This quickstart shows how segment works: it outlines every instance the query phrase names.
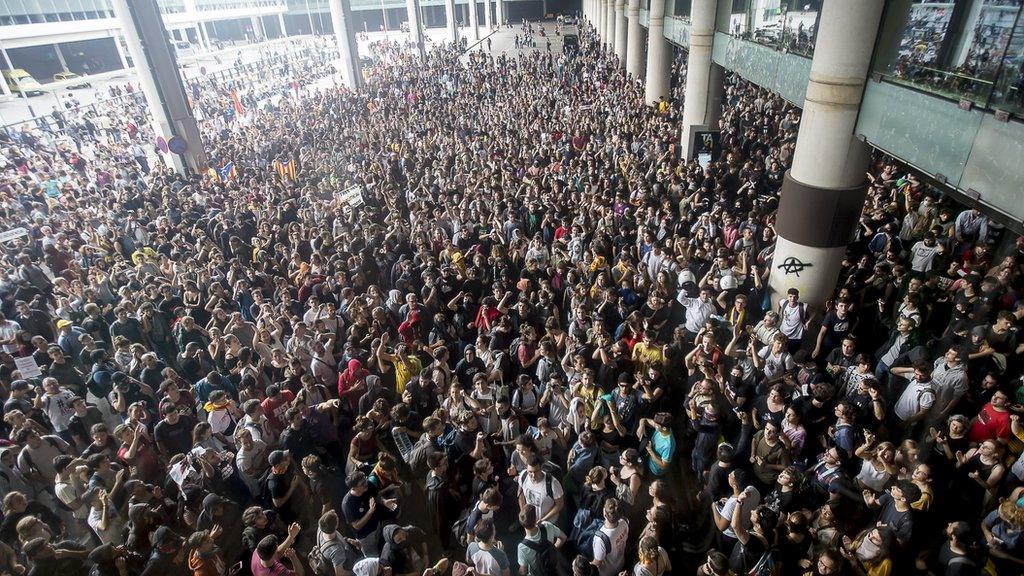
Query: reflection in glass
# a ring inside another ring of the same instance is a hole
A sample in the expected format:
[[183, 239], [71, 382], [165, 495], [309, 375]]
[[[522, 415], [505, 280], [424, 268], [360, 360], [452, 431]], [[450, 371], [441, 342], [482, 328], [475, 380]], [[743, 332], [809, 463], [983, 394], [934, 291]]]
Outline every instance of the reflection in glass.
[[813, 47], [822, 0], [734, 0], [732, 14], [730, 20], [728, 34], [786, 51], [810, 56], [813, 52]]
[[1010, 37], [996, 82], [993, 89], [991, 103], [999, 108], [1006, 109], [1020, 115], [1024, 115], [1024, 11], [1018, 13], [1016, 24]]
[[992, 94], [1008, 48], [1012, 48], [1011, 39], [1020, 10], [1021, 0], [957, 0], [953, 2], [895, 0], [889, 3], [877, 52], [876, 69], [891, 81], [907, 84], [951, 98], [966, 98], [984, 106]]

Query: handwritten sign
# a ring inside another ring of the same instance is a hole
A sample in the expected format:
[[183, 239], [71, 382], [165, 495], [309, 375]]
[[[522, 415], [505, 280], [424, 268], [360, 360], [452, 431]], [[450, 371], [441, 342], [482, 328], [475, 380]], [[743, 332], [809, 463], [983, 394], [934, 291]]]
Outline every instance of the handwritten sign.
[[7, 242], [21, 237], [28, 236], [29, 233], [27, 229], [20, 227], [9, 230], [0, 233], [0, 243]]
[[338, 200], [342, 203], [354, 208], [363, 204], [361, 193], [359, 186], [353, 186], [339, 193]]
[[42, 373], [34, 357], [31, 356], [15, 358], [15, 364], [23, 379], [32, 379], [42, 376]]

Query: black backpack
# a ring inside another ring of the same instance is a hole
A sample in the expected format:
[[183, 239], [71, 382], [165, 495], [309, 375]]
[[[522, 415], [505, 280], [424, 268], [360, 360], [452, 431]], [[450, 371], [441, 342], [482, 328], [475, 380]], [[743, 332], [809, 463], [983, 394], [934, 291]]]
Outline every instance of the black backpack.
[[538, 542], [523, 538], [522, 543], [537, 554], [536, 571], [528, 570], [528, 576], [555, 576], [559, 573], [558, 566], [558, 553], [553, 544], [548, 540], [547, 535], [546, 527], [542, 524], [538, 526], [540, 533], [540, 538]]

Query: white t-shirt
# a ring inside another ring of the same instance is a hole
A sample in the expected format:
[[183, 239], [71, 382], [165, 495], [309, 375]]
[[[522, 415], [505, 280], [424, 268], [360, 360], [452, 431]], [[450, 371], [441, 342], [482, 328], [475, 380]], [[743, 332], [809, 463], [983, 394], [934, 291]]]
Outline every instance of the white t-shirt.
[[894, 407], [894, 412], [901, 420], [906, 421], [923, 409], [931, 408], [935, 402], [937, 393], [931, 381], [922, 384], [913, 378], [904, 390]]
[[[538, 512], [538, 518], [542, 518], [546, 516], [555, 505], [556, 500], [563, 496], [563, 490], [558, 480], [552, 477], [545, 473], [538, 483], [531, 479], [527, 470], [524, 470], [519, 477], [519, 483], [524, 495], [525, 503], [534, 505]], [[547, 486], [549, 480], [551, 485], [550, 496]]]
[[599, 537], [595, 537], [593, 541], [593, 555], [595, 560], [600, 561], [599, 570], [600, 576], [617, 576], [624, 566], [625, 561], [624, 554], [626, 546], [629, 528], [627, 520], [621, 519], [615, 528], [609, 528], [605, 525], [599, 529], [606, 535], [610, 544], [610, 550], [606, 548], [605, 541]]
[[[12, 340], [21, 329], [20, 324], [12, 320], [6, 320], [0, 323], [0, 340]], [[15, 343], [3, 345], [4, 351], [11, 353], [17, 352], [17, 344]]]
[[924, 241], [920, 241], [911, 246], [911, 261], [912, 269], [917, 272], [927, 272], [931, 270], [933, 261], [939, 250], [939, 245], [927, 246]]
[[788, 299], [782, 299], [779, 304], [780, 310], [780, 323], [779, 330], [791, 340], [802, 339], [804, 330], [803, 324], [806, 320], [806, 304], [800, 302], [794, 307], [789, 305]]
[[101, 509], [92, 507], [87, 520], [88, 524], [100, 539], [102, 544], [116, 544], [121, 542], [123, 538], [123, 533], [124, 523], [113, 506], [108, 504], [107, 507], [107, 526], [105, 530], [100, 530], [99, 526], [102, 515]]

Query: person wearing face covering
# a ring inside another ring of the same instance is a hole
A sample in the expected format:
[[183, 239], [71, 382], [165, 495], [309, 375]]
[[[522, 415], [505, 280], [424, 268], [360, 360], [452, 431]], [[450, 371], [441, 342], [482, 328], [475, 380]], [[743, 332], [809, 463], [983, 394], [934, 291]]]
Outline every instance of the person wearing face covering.
[[841, 552], [851, 564], [857, 574], [869, 576], [889, 576], [892, 571], [892, 562], [889, 553], [893, 537], [892, 531], [885, 527], [874, 527], [864, 531], [853, 541], [844, 536]]
[[383, 531], [384, 543], [380, 557], [381, 564], [390, 567], [394, 576], [420, 576], [424, 571], [428, 557], [428, 552], [423, 531], [413, 526], [401, 526], [393, 524], [384, 527]]
[[350, 359], [347, 364], [347, 368], [339, 374], [338, 383], [338, 396], [342, 403], [342, 407], [350, 414], [354, 413], [358, 407], [359, 399], [366, 390], [366, 379], [369, 373], [363, 366], [361, 361], [357, 359]]
[[197, 529], [211, 531], [218, 526], [222, 528], [215, 539], [215, 543], [221, 552], [223, 559], [230, 565], [241, 557], [243, 549], [242, 536], [241, 531], [228, 528], [241, 525], [241, 514], [236, 504], [216, 494], [207, 494], [203, 500], [203, 511], [198, 515]]
[[366, 392], [359, 398], [358, 405], [358, 414], [365, 415], [373, 406], [378, 399], [383, 398], [389, 402], [389, 405], [394, 404], [394, 396], [383, 385], [379, 376], [373, 375], [366, 376]]

